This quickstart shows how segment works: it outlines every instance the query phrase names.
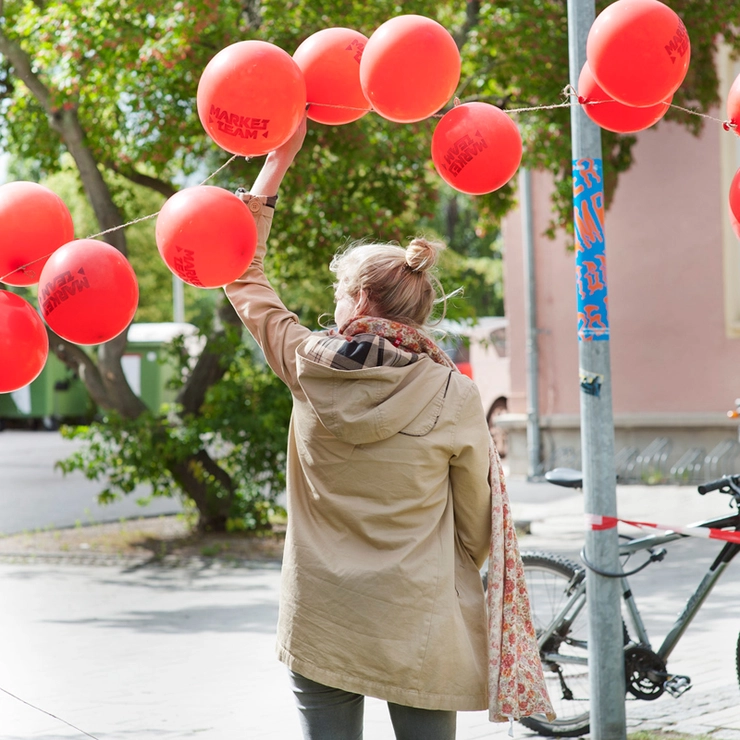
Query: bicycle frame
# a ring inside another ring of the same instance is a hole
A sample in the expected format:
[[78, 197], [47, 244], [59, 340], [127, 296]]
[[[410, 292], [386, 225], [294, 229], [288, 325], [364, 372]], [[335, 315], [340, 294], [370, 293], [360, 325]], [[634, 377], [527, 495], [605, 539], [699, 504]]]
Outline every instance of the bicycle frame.
[[[673, 650], [727, 566], [740, 550], [740, 545], [727, 542], [723, 547], [688, 600], [657, 652], [665, 663]], [[538, 642], [540, 651], [550, 638], [562, 629], [563, 634], [586, 605], [586, 580], [584, 571], [580, 571], [571, 583], [572, 592], [567, 602], [546, 629], [539, 635]], [[639, 644], [652, 649], [650, 641], [631, 589], [628, 579], [626, 576], [620, 578], [623, 599], [629, 620]], [[619, 545], [620, 556], [628, 556], [642, 550], [647, 550], [688, 537], [674, 531], [660, 535], [651, 535], [630, 540]], [[740, 532], [740, 513], [699, 522], [692, 526], [708, 528], [731, 528]], [[587, 664], [587, 658], [557, 654], [542, 653], [542, 660], [562, 663]]]
[[[740, 550], [740, 545], [727, 542], [706, 572], [696, 589], [688, 599], [684, 607], [656, 652], [662, 659], [666, 661], [728, 565]], [[621, 579], [623, 598], [631, 624], [640, 644], [652, 649], [648, 635], [639, 612], [628, 581], [626, 577]], [[663, 535], [652, 535], [628, 541], [619, 546], [620, 555], [630, 555], [640, 550], [648, 549], [686, 538], [686, 535], [673, 532], [668, 532]], [[721, 529], [731, 527], [737, 531], [740, 527], [740, 513], [701, 522], [693, 526]]]

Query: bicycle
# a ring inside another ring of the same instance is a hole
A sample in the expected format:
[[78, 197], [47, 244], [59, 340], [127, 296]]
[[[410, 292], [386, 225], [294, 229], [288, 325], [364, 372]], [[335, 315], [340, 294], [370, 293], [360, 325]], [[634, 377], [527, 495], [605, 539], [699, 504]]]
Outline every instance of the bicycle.
[[[521, 554], [529, 593], [532, 617], [537, 636], [544, 673], [557, 718], [551, 722], [541, 715], [522, 718], [520, 723], [539, 734], [550, 737], [576, 737], [588, 732], [590, 723], [586, 593], [586, 568], [558, 555], [524, 550]], [[689, 535], [673, 531], [633, 538], [621, 534], [619, 549], [622, 566], [622, 573], [598, 573], [620, 579], [624, 613], [623, 620], [626, 693], [640, 700], [655, 700], [666, 691], [677, 698], [691, 687], [691, 678], [668, 672], [666, 662], [708, 595], [730, 562], [740, 550], [740, 543], [726, 542], [690, 597], [658, 649], [654, 651], [627, 578], [653, 563], [663, 560], [667, 551], [662, 545], [684, 539]], [[731, 495], [730, 506], [735, 508], [735, 513], [699, 522], [691, 526], [740, 532], [740, 475], [729, 475], [699, 486], [699, 494], [717, 491]], [[545, 475], [551, 483], [572, 488], [582, 488], [581, 471], [558, 469]], [[646, 551], [648, 558], [634, 569], [625, 573], [624, 568], [629, 557], [641, 551]], [[740, 683], [740, 635], [736, 647], [736, 671]]]

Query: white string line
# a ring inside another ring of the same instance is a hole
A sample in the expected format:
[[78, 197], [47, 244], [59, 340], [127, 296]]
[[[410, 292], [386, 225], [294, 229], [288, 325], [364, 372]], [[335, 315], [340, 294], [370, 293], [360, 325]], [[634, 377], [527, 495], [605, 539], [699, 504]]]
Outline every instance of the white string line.
[[[87, 239], [94, 239], [100, 236], [120, 230], [137, 223], [152, 219], [159, 215], [160, 211], [155, 212], [155, 213], [140, 217], [121, 225], [116, 226], [89, 236], [85, 237]], [[51, 256], [52, 252], [35, 259], [27, 263], [0, 277], [0, 282], [10, 275], [16, 272], [25, 270], [32, 265]], [[202, 181], [199, 185], [203, 185], [212, 179], [234, 161], [240, 155], [233, 155], [230, 159], [221, 166]], [[248, 161], [252, 158], [244, 157]]]
[[[93, 239], [98, 237], [127, 227], [134, 224], [151, 219], [159, 215], [160, 211], [152, 214], [135, 219], [124, 224], [114, 227], [108, 229], [89, 236], [84, 238]], [[215, 171], [199, 184], [202, 186], [224, 169], [239, 155], [233, 155], [230, 159]]]
[[1, 687], [0, 686], [0, 691], [22, 703], [36, 710], [45, 714], [54, 719], [59, 721], [82, 734], [94, 740], [100, 740], [97, 737], [74, 725], [66, 720], [55, 715], [15, 695], [9, 691]]
[[[733, 131], [737, 129], [737, 124], [730, 120], [722, 119], [671, 103], [669, 106], [685, 113], [707, 119], [722, 125], [725, 131]], [[572, 100], [561, 103], [544, 106], [537, 106], [509, 109], [502, 111], [510, 115], [516, 115], [522, 113], [572, 107]], [[128, 227], [135, 224], [152, 219], [159, 215], [160, 211], [144, 216], [86, 237], [88, 239], [93, 239]], [[609, 100], [593, 101], [583, 100], [572, 85], [566, 85], [561, 94], [565, 97], [575, 98], [580, 105], [596, 105], [616, 101]], [[372, 109], [325, 103], [308, 103], [307, 106], [314, 105], [322, 107], [370, 112]], [[36, 263], [51, 256], [52, 252], [27, 263], [0, 277], [0, 282], [15, 272], [22, 271]], [[239, 155], [233, 155], [230, 159], [205, 179], [200, 185], [205, 184], [234, 161]], [[442, 118], [445, 114], [434, 114], [429, 118]], [[460, 104], [459, 99], [455, 98], [455, 106]]]

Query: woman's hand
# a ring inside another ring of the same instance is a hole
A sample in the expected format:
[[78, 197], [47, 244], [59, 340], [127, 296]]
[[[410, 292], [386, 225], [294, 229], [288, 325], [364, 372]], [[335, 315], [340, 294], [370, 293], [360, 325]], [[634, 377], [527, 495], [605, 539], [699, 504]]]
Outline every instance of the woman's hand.
[[276, 195], [283, 178], [302, 146], [306, 135], [307, 127], [307, 120], [305, 114], [298, 127], [292, 136], [282, 145], [268, 154], [264, 164], [251, 190], [251, 195], [264, 196], [272, 196]]
[[268, 159], [272, 157], [282, 160], [287, 159], [291, 163], [302, 147], [307, 131], [307, 118], [305, 113], [298, 127], [292, 136], [283, 144], [278, 148], [267, 155]]

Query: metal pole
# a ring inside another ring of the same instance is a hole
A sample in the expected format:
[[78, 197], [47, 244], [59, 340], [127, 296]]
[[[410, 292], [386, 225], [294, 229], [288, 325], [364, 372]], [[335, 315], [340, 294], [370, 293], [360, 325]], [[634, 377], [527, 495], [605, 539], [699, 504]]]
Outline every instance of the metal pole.
[[527, 328], [526, 341], [527, 367], [527, 437], [528, 459], [528, 479], [536, 478], [541, 472], [540, 452], [541, 448], [539, 411], [539, 365], [534, 242], [531, 196], [531, 175], [528, 169], [521, 167], [519, 178], [520, 204], [522, 216], [524, 251], [525, 291], [525, 308]]
[[184, 284], [174, 273], [172, 277], [173, 301], [173, 322], [181, 323], [185, 321], [184, 303]]
[[[612, 395], [604, 228], [603, 170], [600, 129], [584, 113], [574, 98], [571, 115], [578, 320], [582, 463], [584, 482], [584, 507], [587, 515], [616, 517], [616, 481]], [[591, 692], [591, 737], [595, 740], [626, 740], [623, 634], [618, 579], [607, 578], [587, 570], [589, 633], [589, 665]], [[581, 69], [586, 60], [586, 40], [595, 16], [595, 0], [568, 0], [570, 83], [576, 90]], [[618, 538], [615, 526], [603, 529], [592, 523], [585, 531], [585, 553], [589, 562], [603, 571], [619, 573]]]

